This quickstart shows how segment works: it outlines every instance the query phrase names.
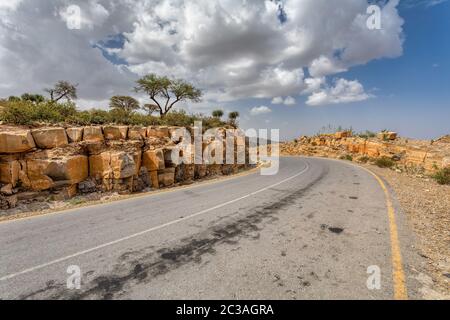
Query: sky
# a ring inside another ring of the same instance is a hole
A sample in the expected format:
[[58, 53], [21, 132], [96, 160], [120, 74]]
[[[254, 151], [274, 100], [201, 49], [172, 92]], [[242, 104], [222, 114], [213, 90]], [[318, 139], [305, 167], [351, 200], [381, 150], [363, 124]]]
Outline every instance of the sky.
[[[0, 0], [0, 98], [25, 93], [40, 93], [60, 79], [79, 84], [77, 105], [81, 108], [107, 108], [109, 98], [114, 95], [131, 95], [146, 103], [146, 97], [133, 92], [135, 81], [145, 74], [152, 73], [185, 79], [203, 90], [203, 102], [182, 104], [178, 106], [191, 112], [208, 114], [215, 109], [240, 112], [240, 125], [244, 128], [277, 128], [283, 140], [317, 133], [328, 127], [352, 128], [356, 131], [394, 130], [407, 137], [430, 139], [450, 133], [450, 1], [444, 0], [266, 0], [82, 0]], [[367, 8], [375, 3], [380, 9], [379, 26], [369, 28], [367, 23], [377, 17]]]

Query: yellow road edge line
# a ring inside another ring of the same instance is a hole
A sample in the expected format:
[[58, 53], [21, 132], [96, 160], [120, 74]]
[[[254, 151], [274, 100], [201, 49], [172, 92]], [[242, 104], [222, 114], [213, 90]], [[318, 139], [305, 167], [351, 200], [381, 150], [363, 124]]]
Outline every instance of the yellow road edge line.
[[403, 267], [400, 244], [398, 236], [398, 230], [396, 222], [395, 211], [390, 197], [389, 192], [385, 184], [379, 176], [367, 168], [361, 167], [375, 177], [375, 178], [383, 190], [385, 196], [389, 220], [389, 224], [391, 243], [392, 267], [393, 268], [392, 273], [394, 288], [394, 299], [399, 300], [408, 300], [407, 288], [405, 279], [405, 275]]

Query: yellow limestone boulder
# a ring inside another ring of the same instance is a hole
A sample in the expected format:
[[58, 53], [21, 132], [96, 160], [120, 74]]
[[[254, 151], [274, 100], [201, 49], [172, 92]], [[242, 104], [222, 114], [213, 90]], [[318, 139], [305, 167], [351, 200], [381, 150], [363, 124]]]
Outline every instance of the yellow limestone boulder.
[[141, 140], [147, 137], [147, 128], [143, 127], [130, 127], [128, 131], [128, 139], [133, 140]]
[[29, 151], [36, 147], [35, 143], [30, 130], [24, 129], [20, 129], [9, 127], [0, 127], [0, 153], [21, 153]]
[[160, 187], [168, 187], [172, 186], [175, 182], [175, 168], [168, 168], [166, 169], [158, 170], [158, 182]]
[[83, 141], [90, 142], [103, 142], [104, 140], [103, 131], [102, 133], [102, 128], [97, 126], [98, 127], [93, 126], [91, 127], [84, 127], [83, 136]]
[[131, 177], [135, 175], [138, 170], [136, 166], [140, 165], [136, 162], [140, 162], [140, 154], [138, 158], [138, 156], [126, 152], [118, 151], [111, 152], [107, 151], [97, 155], [90, 156], [89, 160], [90, 174], [92, 178], [99, 179], [122, 179]]
[[388, 132], [384, 131], [377, 134], [377, 138], [381, 140], [396, 140], [398, 135], [396, 132]]
[[106, 126], [104, 127], [103, 128], [103, 133], [106, 140], [123, 140], [127, 139], [128, 131], [128, 127], [126, 126]]
[[166, 168], [165, 167], [164, 155], [163, 150], [159, 149], [157, 150], [150, 150], [143, 153], [143, 156], [142, 165], [147, 168], [148, 171], [153, 171], [158, 170]]
[[10, 184], [14, 187], [15, 187], [19, 179], [20, 165], [19, 161], [15, 160], [7, 162], [0, 162], [0, 182], [4, 184]]
[[50, 149], [54, 148], [61, 147], [68, 145], [68, 139], [64, 128], [41, 128], [39, 129], [32, 130], [32, 135], [37, 146], [42, 149]]
[[352, 134], [348, 131], [339, 131], [341, 132], [336, 132], [334, 135], [334, 136], [336, 139], [340, 139], [348, 137], [352, 136], [350, 135]]
[[76, 127], [74, 128], [68, 128], [66, 129], [66, 133], [69, 139], [69, 142], [81, 142], [83, 138], [83, 133], [84, 129], [82, 128]]
[[73, 155], [69, 156], [59, 157], [54, 158], [29, 159], [26, 162], [25, 170], [26, 172], [26, 181], [22, 181], [34, 190], [39, 191], [50, 189], [55, 185], [55, 182], [61, 181], [69, 185], [76, 184], [85, 180], [88, 176], [88, 160], [87, 156], [81, 155]]
[[134, 154], [131, 154], [123, 152], [111, 152], [111, 166], [114, 178], [117, 179], [129, 178], [135, 175], [137, 171], [137, 163], [136, 165]]
[[169, 138], [170, 137], [169, 128], [164, 126], [153, 126], [147, 128], [147, 137], [165, 138]]

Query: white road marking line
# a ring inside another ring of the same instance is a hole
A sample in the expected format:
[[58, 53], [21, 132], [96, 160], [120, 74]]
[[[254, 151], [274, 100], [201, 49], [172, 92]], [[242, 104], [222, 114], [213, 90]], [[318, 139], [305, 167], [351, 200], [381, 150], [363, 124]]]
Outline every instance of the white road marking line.
[[66, 256], [52, 261], [29, 268], [16, 273], [11, 274], [1, 277], [0, 281], [3, 281], [11, 279], [17, 276], [32, 272], [67, 260], [79, 256], [128, 240], [132, 239], [151, 232], [164, 228], [198, 216], [234, 203], [250, 197], [265, 191], [289, 181], [299, 176], [308, 171], [310, 167], [306, 161], [306, 167], [300, 172], [292, 176], [277, 183], [261, 189], [238, 198], [201, 211], [193, 214], [146, 230], [121, 238], [101, 245]]

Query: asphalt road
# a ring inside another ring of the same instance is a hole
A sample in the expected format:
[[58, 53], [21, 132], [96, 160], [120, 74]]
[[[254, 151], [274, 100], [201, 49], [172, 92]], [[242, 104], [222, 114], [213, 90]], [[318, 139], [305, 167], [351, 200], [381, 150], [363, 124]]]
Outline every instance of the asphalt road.
[[[262, 176], [257, 173], [162, 193], [22, 220], [0, 223], [0, 299], [392, 299], [394, 295], [391, 237], [385, 194], [377, 181], [369, 172], [348, 163], [323, 159], [303, 158], [282, 158], [279, 173], [274, 176]], [[413, 240], [400, 211], [396, 208], [396, 222], [409, 298], [417, 297], [417, 286], [408, 274], [414, 263]], [[82, 275], [80, 289], [67, 289], [68, 266], [79, 266]], [[381, 272], [380, 289], [368, 289], [366, 282], [369, 276], [367, 268], [376, 265]]]

